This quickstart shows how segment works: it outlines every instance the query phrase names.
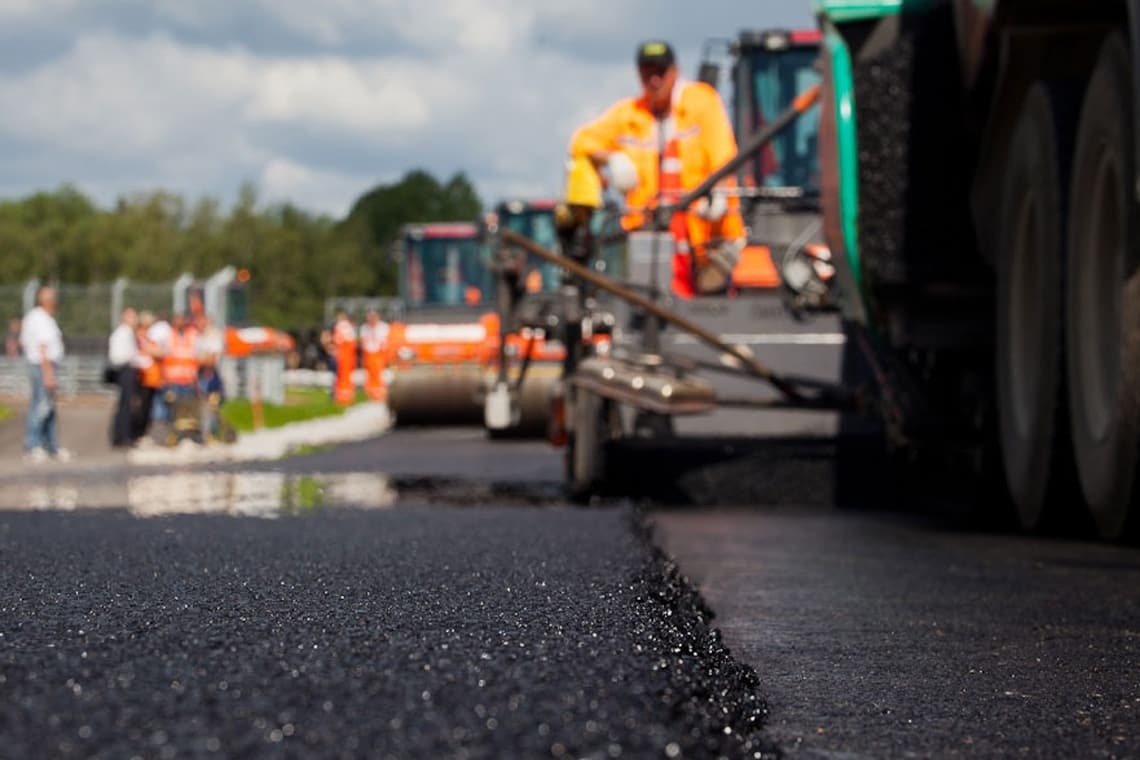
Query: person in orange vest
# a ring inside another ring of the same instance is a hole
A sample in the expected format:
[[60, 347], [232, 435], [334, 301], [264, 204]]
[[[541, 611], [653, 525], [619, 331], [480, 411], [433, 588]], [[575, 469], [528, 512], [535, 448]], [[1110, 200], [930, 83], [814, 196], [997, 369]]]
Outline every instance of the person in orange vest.
[[[654, 208], [675, 202], [735, 156], [738, 147], [723, 102], [714, 88], [704, 83], [680, 80], [673, 48], [664, 41], [648, 41], [637, 47], [636, 62], [643, 91], [640, 97], [625, 98], [609, 108], [601, 117], [576, 129], [568, 146], [571, 159], [589, 159], [598, 170], [607, 169], [611, 186], [625, 194], [627, 211], [621, 223], [627, 231], [646, 225]], [[674, 240], [673, 289], [679, 296], [724, 292], [731, 284], [731, 274], [744, 247], [746, 237], [733, 177], [724, 179], [709, 198], [703, 198], [686, 211], [672, 214], [669, 230]]]
[[341, 311], [337, 316], [333, 331], [333, 342], [337, 364], [334, 388], [334, 402], [340, 405], [350, 405], [355, 399], [355, 386], [353, 380], [353, 374], [356, 368], [357, 338], [356, 329], [346, 313]]
[[384, 354], [390, 325], [380, 320], [377, 310], [368, 310], [366, 321], [360, 328], [360, 340], [362, 360], [366, 372], [364, 386], [366, 394], [372, 399], [378, 401], [386, 401], [386, 388], [383, 378], [383, 371], [385, 367]]
[[[198, 394], [197, 384], [199, 368], [198, 334], [186, 315], [177, 315], [174, 320], [173, 329], [167, 341], [161, 362], [164, 388], [163, 392], [169, 408], [173, 412], [176, 399], [195, 398]], [[170, 422], [174, 421], [172, 413]]]
[[163, 376], [161, 364], [162, 346], [150, 336], [150, 330], [157, 320], [154, 314], [148, 311], [140, 312], [136, 337], [139, 349], [137, 360], [139, 371], [139, 382], [138, 405], [135, 411], [132, 436], [135, 441], [141, 441], [150, 427], [155, 398], [163, 384]]

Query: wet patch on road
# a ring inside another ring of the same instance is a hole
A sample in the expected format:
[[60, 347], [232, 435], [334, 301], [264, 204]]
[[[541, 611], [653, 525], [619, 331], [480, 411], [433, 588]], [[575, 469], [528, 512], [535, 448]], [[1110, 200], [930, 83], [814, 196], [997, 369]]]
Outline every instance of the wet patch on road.
[[256, 517], [276, 517], [305, 514], [331, 508], [382, 509], [395, 505], [397, 495], [389, 478], [371, 473], [299, 474], [267, 471], [181, 471], [124, 476], [117, 479], [80, 479], [60, 478], [41, 481], [29, 481], [0, 485], [0, 510], [22, 511], [124, 509], [140, 518], [178, 514], [211, 514]]
[[566, 505], [562, 483], [538, 481], [489, 481], [460, 478], [417, 477], [396, 477], [370, 472], [310, 472], [218, 469], [212, 470], [172, 471], [99, 478], [54, 477], [0, 484], [0, 511], [64, 511], [123, 508], [140, 517], [176, 514], [215, 514], [258, 517], [281, 517], [304, 514], [323, 509], [378, 509], [432, 505], [459, 507], [504, 506], [525, 507]]

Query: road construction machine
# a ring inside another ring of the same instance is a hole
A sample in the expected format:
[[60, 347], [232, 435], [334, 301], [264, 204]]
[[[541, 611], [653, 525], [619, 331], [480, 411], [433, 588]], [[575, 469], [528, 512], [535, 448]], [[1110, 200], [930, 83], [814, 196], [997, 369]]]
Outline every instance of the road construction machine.
[[1140, 516], [1140, 209], [1137, 114], [1140, 103], [1140, 0], [813, 0], [823, 37], [824, 88], [820, 146], [826, 239], [835, 255], [838, 299], [851, 339], [873, 363], [896, 449], [939, 453], [955, 442], [968, 447], [981, 474], [993, 473], [991, 504], [1009, 503], [1024, 529], [1076, 530], [1090, 522], [1105, 540], [1135, 535]]
[[[817, 108], [806, 113], [742, 165], [736, 176], [749, 240], [732, 275], [737, 289], [779, 288], [789, 310], [796, 315], [835, 309], [829, 291], [835, 273], [830, 251], [823, 239], [820, 217], [820, 176], [818, 154], [819, 112]], [[738, 142], [745, 141], [774, 121], [795, 97], [820, 81], [818, 66], [821, 33], [815, 29], [799, 30], [767, 29], [740, 31], [735, 39], [706, 40], [697, 78], [726, 93]], [[730, 67], [727, 86], [721, 86], [721, 70], [727, 60]]]
[[[495, 323], [498, 328], [490, 367], [492, 374], [484, 401], [484, 425], [490, 437], [496, 438], [522, 434], [543, 435], [547, 433], [554, 392], [566, 354], [565, 345], [555, 337], [556, 326], [549, 318], [561, 279], [561, 269], [519, 250], [489, 251], [488, 262], [496, 276]], [[554, 215], [555, 201], [546, 199], [514, 199], [500, 202], [484, 220], [486, 234], [493, 236], [501, 226], [547, 247], [557, 247]]]
[[388, 404], [397, 425], [435, 423], [476, 424], [481, 416], [485, 370], [490, 358], [490, 337], [498, 333], [491, 312], [494, 282], [483, 258], [480, 226], [473, 222], [442, 222], [402, 226], [392, 252], [398, 264], [399, 294], [403, 305], [401, 319], [391, 323], [384, 355], [392, 377], [388, 390]]
[[[553, 199], [501, 201], [485, 221], [490, 266], [496, 277], [496, 324], [500, 327], [492, 364], [494, 374], [485, 397], [485, 427], [493, 438], [520, 433], [549, 434], [554, 413], [561, 410], [561, 381], [567, 362], [575, 361], [579, 336], [567, 336], [567, 314], [577, 315], [575, 304], [584, 299], [596, 308], [596, 294], [583, 292], [567, 278], [562, 268], [523, 249], [501, 243], [500, 230], [507, 230], [552, 251], [562, 250], [555, 215], [560, 205]], [[595, 270], [617, 278], [624, 270], [624, 244], [618, 238], [601, 247], [591, 263]], [[608, 314], [587, 328], [585, 339], [592, 343], [610, 341], [615, 320]], [[607, 218], [599, 213], [592, 223], [599, 234]]]

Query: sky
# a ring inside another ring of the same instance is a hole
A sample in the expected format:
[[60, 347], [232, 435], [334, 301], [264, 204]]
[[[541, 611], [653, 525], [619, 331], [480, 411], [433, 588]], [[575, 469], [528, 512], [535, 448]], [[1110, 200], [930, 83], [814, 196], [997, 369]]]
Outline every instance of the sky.
[[244, 181], [254, 184], [263, 203], [289, 202], [311, 211], [341, 217], [360, 194], [380, 183], [395, 182], [411, 169], [425, 169], [441, 179], [464, 171], [488, 205], [504, 197], [558, 194], [566, 145], [572, 130], [619, 98], [639, 92], [632, 56], [639, 40], [662, 37], [674, 44], [683, 77], [695, 78], [703, 41], [734, 36], [743, 28], [813, 27], [807, 0], [479, 0], [0, 0], [0, 198], [11, 199], [71, 183], [106, 208], [120, 196], [163, 189], [193, 200], [207, 195], [231, 203]]

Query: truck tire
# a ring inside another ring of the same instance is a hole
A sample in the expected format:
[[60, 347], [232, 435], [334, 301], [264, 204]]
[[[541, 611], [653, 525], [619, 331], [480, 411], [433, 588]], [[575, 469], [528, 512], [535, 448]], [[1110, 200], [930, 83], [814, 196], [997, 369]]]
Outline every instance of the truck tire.
[[1057, 524], [1071, 506], [1074, 477], [1065, 410], [1063, 344], [1065, 166], [1073, 127], [1058, 120], [1061, 92], [1037, 82], [1027, 92], [1007, 151], [997, 237], [995, 368], [1000, 444], [1006, 484], [1022, 528], [1033, 531]]
[[1118, 31], [1106, 39], [1088, 86], [1080, 118], [1073, 169], [1073, 190], [1069, 221], [1069, 250], [1066, 334], [1068, 382], [1073, 444], [1082, 491], [1102, 538], [1118, 540], [1136, 528], [1138, 438], [1140, 431], [1140, 213], [1134, 194], [1135, 158], [1134, 90], [1127, 42]]

